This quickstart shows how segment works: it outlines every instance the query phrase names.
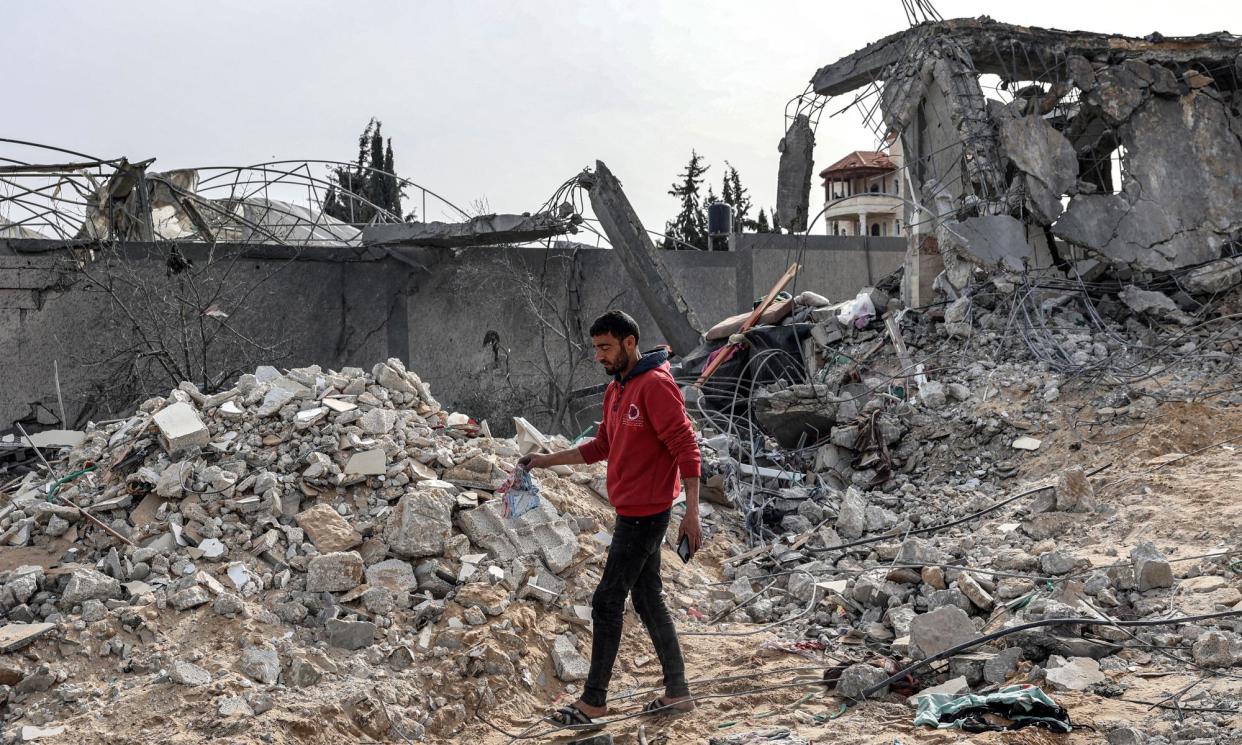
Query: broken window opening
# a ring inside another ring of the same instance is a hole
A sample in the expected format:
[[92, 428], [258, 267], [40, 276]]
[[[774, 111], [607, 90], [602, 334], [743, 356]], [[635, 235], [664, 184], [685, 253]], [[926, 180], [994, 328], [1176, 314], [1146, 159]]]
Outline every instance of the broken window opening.
[[1127, 153], [1124, 146], [1120, 145], [1109, 155], [1110, 166], [1109, 170], [1111, 181], [1111, 193], [1116, 194], [1120, 194], [1123, 190], [1124, 185], [1128, 179], [1127, 160]]
[[871, 225], [870, 231], [870, 235], [878, 238], [881, 234], [881, 227], [879, 223], [875, 223]]

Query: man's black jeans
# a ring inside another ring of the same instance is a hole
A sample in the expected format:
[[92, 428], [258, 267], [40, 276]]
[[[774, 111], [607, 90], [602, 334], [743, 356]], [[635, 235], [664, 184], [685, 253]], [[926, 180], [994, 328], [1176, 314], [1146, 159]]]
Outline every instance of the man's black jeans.
[[590, 669], [582, 699], [588, 705], [605, 706], [608, 687], [621, 639], [626, 596], [631, 594], [635, 609], [649, 632], [662, 667], [666, 697], [683, 697], [689, 695], [682, 655], [672, 619], [662, 597], [661, 564], [660, 548], [670, 521], [670, 510], [655, 515], [638, 518], [618, 516], [603, 575], [592, 599], [593, 638]]

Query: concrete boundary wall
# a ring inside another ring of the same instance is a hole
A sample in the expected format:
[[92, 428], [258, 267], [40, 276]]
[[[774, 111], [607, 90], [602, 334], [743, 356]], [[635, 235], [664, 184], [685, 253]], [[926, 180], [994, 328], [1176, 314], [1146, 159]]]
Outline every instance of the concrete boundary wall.
[[[217, 245], [214, 251], [236, 257], [231, 280], [243, 284], [270, 274], [231, 320], [247, 334], [270, 343], [275, 351], [268, 363], [285, 367], [319, 364], [326, 368], [370, 364], [395, 355], [424, 377], [443, 406], [492, 419], [503, 433], [509, 415], [532, 412], [531, 396], [548, 398], [547, 369], [564, 374], [569, 357], [584, 354], [538, 316], [573, 309], [571, 327], [584, 337], [591, 320], [608, 307], [624, 307], [643, 327], [643, 348], [664, 342], [616, 257], [608, 249], [477, 248], [453, 254], [437, 249], [396, 250]], [[0, 432], [19, 420], [42, 426], [57, 424], [58, 405], [52, 371], [57, 361], [69, 426], [130, 410], [136, 402], [107, 400], [108, 375], [117, 375], [115, 366], [103, 366], [118, 319], [110, 297], [74, 270], [72, 254], [56, 241], [0, 241]], [[660, 255], [703, 325], [747, 309], [794, 260], [804, 265], [796, 286], [841, 300], [900, 266], [905, 243], [900, 239], [745, 234], [734, 238], [734, 250], [726, 252], [667, 252]], [[149, 274], [156, 293], [175, 281], [167, 267], [169, 244], [124, 244], [131, 266]], [[582, 388], [607, 379], [590, 361], [577, 369], [571, 385]], [[207, 247], [201, 244], [176, 244], [187, 259], [205, 263]], [[517, 281], [517, 275], [537, 278], [539, 289], [534, 296]], [[585, 411], [575, 421], [594, 416]]]

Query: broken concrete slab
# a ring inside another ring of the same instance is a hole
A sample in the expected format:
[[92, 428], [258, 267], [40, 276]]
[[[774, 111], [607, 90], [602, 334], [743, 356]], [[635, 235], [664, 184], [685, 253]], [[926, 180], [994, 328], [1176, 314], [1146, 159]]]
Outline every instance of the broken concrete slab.
[[1050, 659], [1046, 673], [1046, 679], [1049, 685], [1054, 690], [1065, 691], [1082, 691], [1091, 686], [1105, 681], [1106, 677], [1100, 669], [1099, 661], [1088, 657], [1076, 657], [1066, 660], [1055, 657]]
[[384, 539], [393, 553], [406, 558], [418, 558], [442, 555], [452, 532], [452, 510], [456, 503], [455, 497], [446, 490], [425, 487], [427, 482], [423, 482], [418, 489], [403, 496], [389, 517], [384, 530]]
[[421, 246], [441, 248], [461, 248], [475, 246], [504, 245], [538, 240], [568, 233], [574, 230], [572, 215], [562, 215], [559, 211], [530, 214], [494, 214], [480, 215], [459, 223], [427, 222], [380, 223], [367, 226], [362, 231], [363, 242], [368, 245], [385, 246]]
[[916, 650], [924, 657], [930, 657], [969, 641], [977, 635], [976, 630], [968, 615], [961, 608], [950, 605], [916, 616], [911, 623], [910, 637], [913, 654]]
[[815, 140], [809, 117], [804, 113], [794, 116], [778, 146], [780, 157], [778, 167], [777, 201], [776, 214], [780, 225], [795, 233], [807, 230], [811, 182], [813, 174], [813, 155]]
[[1172, 566], [1160, 551], [1150, 541], [1142, 541], [1130, 552], [1130, 557], [1133, 564], [1137, 584], [1137, 588], [1140, 592], [1152, 589], [1172, 587], [1173, 581]]
[[210, 432], [200, 417], [197, 410], [189, 403], [177, 402], [166, 407], [155, 414], [152, 419], [159, 429], [163, 446], [170, 453], [175, 453], [193, 446], [206, 446], [210, 441]]
[[311, 559], [308, 566], [306, 580], [306, 589], [310, 592], [342, 592], [354, 589], [363, 582], [365, 570], [361, 555], [355, 551], [344, 551], [319, 555]]
[[552, 650], [552, 659], [557, 677], [564, 682], [574, 682], [586, 679], [590, 666], [589, 662], [580, 654], [571, 638], [562, 633], [555, 638]]
[[967, 261], [987, 269], [999, 268], [1012, 271], [1022, 271], [1025, 266], [1033, 266], [1035, 259], [1035, 251], [1026, 238], [1027, 227], [1017, 218], [1007, 215], [988, 215], [968, 218], [963, 221], [950, 220], [945, 223], [944, 231], [955, 239], [947, 246], [942, 246], [942, 250], [949, 248], [957, 250], [959, 256]]
[[0, 627], [0, 653], [7, 653], [21, 649], [52, 631], [57, 625], [52, 623], [8, 623]]
[[417, 589], [417, 579], [415, 575], [414, 568], [409, 562], [401, 559], [387, 559], [367, 567], [365, 571], [366, 583], [373, 587], [383, 587], [395, 592], [411, 592]]
[[362, 543], [362, 536], [333, 508], [327, 504], [319, 504], [296, 515], [294, 520], [321, 553], [331, 553], [345, 551]]
[[1073, 146], [1063, 134], [1052, 126], [1046, 118], [1037, 114], [1003, 119], [1000, 124], [1000, 141], [1006, 155], [1015, 166], [1026, 175], [1026, 207], [1035, 213], [1039, 222], [1050, 225], [1059, 217], [1063, 209], [1061, 197], [1075, 189], [1078, 177], [1078, 158]]
[[387, 461], [385, 451], [381, 448], [374, 449], [357, 452], [351, 455], [344, 468], [344, 473], [348, 475], [382, 475], [386, 474]]

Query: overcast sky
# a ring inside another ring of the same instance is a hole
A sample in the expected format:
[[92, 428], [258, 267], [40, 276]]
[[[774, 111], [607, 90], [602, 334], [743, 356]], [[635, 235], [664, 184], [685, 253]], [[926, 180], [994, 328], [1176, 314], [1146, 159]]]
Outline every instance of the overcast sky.
[[[801, 92], [817, 68], [906, 25], [899, 0], [846, 3], [812, 0], [765, 3], [736, 0], [595, 0], [579, 4], [536, 0], [455, 0], [451, 2], [265, 1], [6, 3], [4, 137], [41, 141], [105, 157], [158, 158], [155, 168], [245, 164], [281, 158], [352, 159], [358, 134], [371, 116], [379, 117], [393, 140], [398, 174], [436, 190], [463, 207], [483, 197], [496, 212], [534, 210], [570, 175], [602, 158], [622, 181], [647, 227], [659, 230], [677, 207], [666, 191], [694, 147], [707, 158], [716, 187], [726, 158], [738, 168], [757, 205], [772, 206], [785, 102]], [[1242, 4], [1202, 0], [1169, 2], [1050, 0], [1029, 4], [935, 0], [944, 18], [988, 14], [1010, 23], [1144, 35], [1156, 29], [1169, 36], [1242, 28]], [[848, 152], [875, 144], [854, 112], [820, 121], [816, 171]]]

